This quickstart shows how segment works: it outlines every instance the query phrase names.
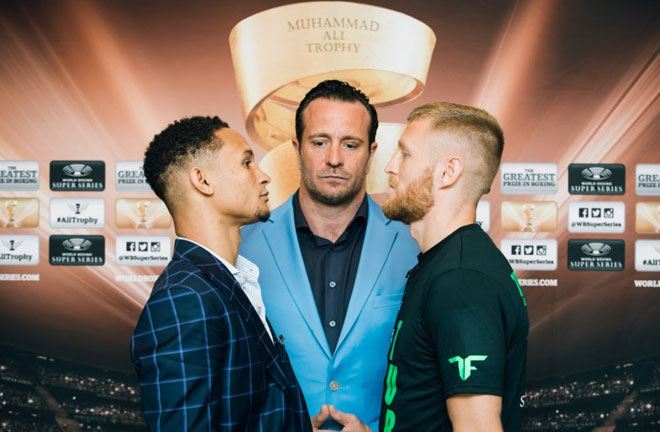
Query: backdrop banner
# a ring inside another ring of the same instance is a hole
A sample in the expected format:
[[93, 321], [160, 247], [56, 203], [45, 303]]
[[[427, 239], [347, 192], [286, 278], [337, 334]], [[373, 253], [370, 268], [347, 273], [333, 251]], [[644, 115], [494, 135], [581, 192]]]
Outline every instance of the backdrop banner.
[[501, 0], [491, 2], [374, 0], [363, 3], [324, 1], [291, 3], [269, 0], [234, 3], [215, 1], [6, 0], [0, 4], [0, 429], [10, 431], [145, 431], [139, 387], [130, 360], [129, 345], [136, 321], [156, 279], [171, 257], [174, 235], [171, 215], [145, 182], [141, 159], [151, 138], [176, 119], [196, 115], [217, 115], [250, 140], [260, 167], [272, 177], [270, 203], [275, 208], [296, 191], [300, 180], [293, 144], [295, 109], [305, 93], [323, 79], [342, 79], [364, 91], [379, 111], [378, 145], [367, 180], [367, 191], [381, 204], [387, 184], [384, 168], [395, 149], [410, 110], [422, 104], [442, 100], [481, 107], [496, 116], [506, 134], [502, 164], [489, 193], [480, 201], [476, 217], [513, 266], [527, 301], [530, 324], [524, 431], [660, 431], [660, 3], [656, 0], [583, 0], [578, 2]]

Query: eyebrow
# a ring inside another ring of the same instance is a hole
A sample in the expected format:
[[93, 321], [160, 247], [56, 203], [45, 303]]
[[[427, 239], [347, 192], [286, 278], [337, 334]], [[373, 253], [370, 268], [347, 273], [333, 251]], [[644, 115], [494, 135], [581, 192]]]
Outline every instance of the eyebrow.
[[399, 140], [398, 143], [399, 148], [400, 148], [405, 151], [409, 151], [409, 148], [403, 141]]
[[[326, 138], [331, 139], [330, 135], [326, 133], [316, 133], [318, 134], [313, 134], [308, 136], [307, 139], [322, 138]], [[361, 138], [349, 135], [350, 136], [343, 136], [340, 141], [348, 140], [352, 140], [357, 141], [361, 143], [363, 143], [363, 139]]]
[[253, 157], [254, 155], [253, 151], [250, 149], [246, 150], [243, 153], [244, 156], [248, 156]]

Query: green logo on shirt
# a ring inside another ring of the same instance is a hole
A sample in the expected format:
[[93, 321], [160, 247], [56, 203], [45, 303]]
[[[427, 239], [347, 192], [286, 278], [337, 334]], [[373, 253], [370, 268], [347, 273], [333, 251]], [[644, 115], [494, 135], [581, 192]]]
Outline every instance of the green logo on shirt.
[[[398, 370], [397, 366], [390, 363], [388, 369], [386, 379], [386, 387], [384, 397], [384, 401], [387, 406], [391, 405], [397, 392], [396, 381]], [[384, 424], [384, 432], [392, 432], [396, 421], [396, 417], [395, 412], [388, 408], [386, 412]], [[397, 324], [393, 339], [389, 356], [389, 360], [392, 361], [395, 346], [399, 332], [403, 323], [400, 319]]]
[[466, 381], [470, 376], [472, 371], [477, 369], [476, 367], [471, 365], [471, 362], [476, 361], [485, 361], [488, 357], [485, 355], [470, 355], [464, 359], [458, 355], [447, 360], [452, 364], [458, 362], [458, 367], [459, 375], [462, 381]]

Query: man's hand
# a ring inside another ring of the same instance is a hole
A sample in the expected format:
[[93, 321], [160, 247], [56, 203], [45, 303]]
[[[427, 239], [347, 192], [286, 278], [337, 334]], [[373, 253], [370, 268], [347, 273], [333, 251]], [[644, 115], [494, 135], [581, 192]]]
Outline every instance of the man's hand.
[[332, 404], [330, 406], [323, 404], [320, 411], [316, 415], [311, 418], [313, 428], [313, 432], [332, 432], [330, 431], [317, 429], [323, 425], [329, 416], [336, 422], [342, 425], [344, 427], [340, 431], [349, 432], [373, 432], [368, 426], [361, 422], [359, 418], [353, 414], [345, 413], [336, 409]]
[[324, 432], [319, 429], [327, 419], [329, 415], [329, 409], [327, 405], [323, 404], [320, 410], [315, 416], [311, 417], [311, 421], [313, 428], [313, 432]]

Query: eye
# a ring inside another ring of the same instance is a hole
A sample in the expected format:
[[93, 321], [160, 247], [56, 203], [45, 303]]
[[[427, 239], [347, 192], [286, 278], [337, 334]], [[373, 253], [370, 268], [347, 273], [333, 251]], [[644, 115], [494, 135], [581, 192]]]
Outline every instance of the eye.
[[246, 159], [248, 160], [243, 161], [243, 166], [246, 166], [244, 167], [249, 168], [252, 162], [252, 160], [250, 159]]
[[312, 141], [312, 144], [317, 147], [322, 147], [325, 143], [326, 142], [320, 141]]
[[358, 144], [350, 142], [346, 143], [343, 145], [348, 149], [353, 150], [351, 149], [356, 149], [358, 146]]

